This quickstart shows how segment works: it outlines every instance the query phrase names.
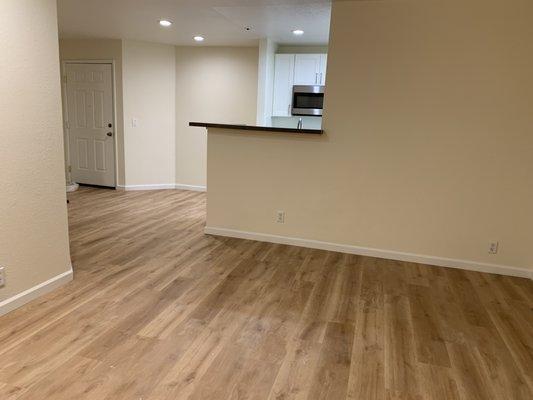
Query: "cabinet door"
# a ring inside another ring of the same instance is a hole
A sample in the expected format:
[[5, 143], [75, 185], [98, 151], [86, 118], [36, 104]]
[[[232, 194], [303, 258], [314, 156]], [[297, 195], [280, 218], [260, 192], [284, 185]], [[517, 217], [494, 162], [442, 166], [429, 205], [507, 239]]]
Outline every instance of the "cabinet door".
[[275, 59], [274, 84], [273, 97], [273, 116], [291, 116], [292, 90], [294, 78], [294, 64], [295, 58], [293, 54], [276, 54]]
[[294, 83], [296, 85], [320, 85], [320, 76], [321, 54], [295, 54], [295, 60]]
[[321, 54], [320, 65], [320, 77], [321, 85], [325, 85], [326, 83], [327, 62], [327, 54]]

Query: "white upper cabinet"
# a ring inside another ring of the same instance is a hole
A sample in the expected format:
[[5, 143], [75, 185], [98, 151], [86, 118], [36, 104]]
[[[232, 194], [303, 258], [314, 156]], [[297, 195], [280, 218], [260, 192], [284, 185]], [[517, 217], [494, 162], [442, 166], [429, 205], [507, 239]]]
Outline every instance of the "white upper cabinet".
[[327, 65], [327, 54], [295, 54], [294, 85], [325, 85]]
[[295, 54], [294, 85], [319, 85], [321, 82], [320, 78], [321, 68], [321, 54]]
[[292, 94], [292, 90], [294, 82], [294, 72], [295, 58], [294, 54], [276, 54], [275, 59], [274, 84], [273, 95], [273, 116], [291, 116]]
[[327, 60], [327, 54], [321, 54], [320, 57], [320, 85], [325, 85], [326, 83]]

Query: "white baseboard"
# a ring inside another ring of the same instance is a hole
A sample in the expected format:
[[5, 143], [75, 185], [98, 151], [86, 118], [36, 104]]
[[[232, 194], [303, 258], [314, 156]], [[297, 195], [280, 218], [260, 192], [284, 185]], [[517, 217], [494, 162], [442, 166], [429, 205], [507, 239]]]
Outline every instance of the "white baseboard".
[[206, 186], [200, 186], [180, 184], [144, 184], [142, 185], [117, 185], [116, 189], [119, 190], [131, 191], [152, 190], [170, 190], [175, 189], [184, 190], [206, 192]]
[[117, 185], [117, 189], [121, 190], [130, 191], [152, 190], [160, 190], [175, 189], [175, 184], [143, 184], [141, 185]]
[[446, 258], [387, 250], [354, 246], [320, 241], [267, 234], [212, 227], [205, 227], [204, 232], [207, 234], [245, 239], [304, 247], [372, 257], [402, 261], [445, 267], [512, 276], [533, 279], [533, 270], [522, 268], [464, 260]]
[[8, 313], [39, 297], [44, 295], [69, 282], [73, 279], [73, 272], [72, 268], [68, 271], [63, 273], [22, 292], [12, 297], [0, 302], [0, 316]]
[[183, 184], [176, 184], [175, 187], [176, 189], [193, 191], [206, 192], [207, 189], [206, 186], [191, 185]]

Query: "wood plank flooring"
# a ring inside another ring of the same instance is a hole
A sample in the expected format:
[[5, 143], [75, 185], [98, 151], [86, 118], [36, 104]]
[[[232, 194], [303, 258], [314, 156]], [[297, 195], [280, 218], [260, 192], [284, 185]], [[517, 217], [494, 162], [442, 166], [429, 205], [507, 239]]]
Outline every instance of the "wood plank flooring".
[[204, 235], [205, 194], [184, 191], [124, 192], [85, 188], [69, 196], [71, 247], [75, 276], [74, 282], [0, 319], [0, 399], [104, 400], [247, 399], [284, 400], [291, 399], [374, 400], [533, 399], [533, 284], [529, 280], [279, 245]]

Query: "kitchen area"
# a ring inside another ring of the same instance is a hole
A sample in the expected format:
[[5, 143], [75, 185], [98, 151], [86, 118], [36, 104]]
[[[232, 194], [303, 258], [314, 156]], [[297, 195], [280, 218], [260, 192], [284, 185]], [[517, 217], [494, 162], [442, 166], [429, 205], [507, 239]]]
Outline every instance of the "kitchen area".
[[288, 128], [321, 129], [327, 70], [327, 45], [299, 46], [292, 45], [288, 46], [272, 44], [266, 39], [260, 45], [257, 125], [269, 127]]
[[326, 84], [328, 56], [328, 45], [279, 45], [268, 39], [261, 39], [259, 45], [257, 100], [257, 114], [255, 124], [237, 122], [232, 124], [212, 122], [190, 122], [189, 126], [233, 129], [279, 131], [323, 134], [322, 123]]
[[[186, 154], [178, 159], [191, 159], [205, 169], [205, 184], [211, 193], [210, 198], [213, 202], [213, 193], [221, 192], [217, 184], [219, 177], [217, 170], [221, 165], [229, 166], [229, 159], [218, 159], [227, 147], [240, 148], [244, 153], [233, 159], [241, 166], [253, 163], [253, 159], [246, 159], [247, 146], [254, 146], [257, 141], [265, 145], [288, 141], [294, 141], [318, 149], [317, 144], [327, 140], [323, 126], [323, 112], [325, 103], [329, 44], [329, 7], [324, 7], [320, 17], [311, 17], [306, 13], [303, 18], [310, 21], [297, 24], [306, 29], [289, 29], [296, 24], [291, 21], [286, 21], [274, 31], [258, 40], [254, 65], [248, 62], [249, 68], [238, 68], [238, 62], [228, 61], [228, 67], [222, 70], [211, 63], [206, 65], [213, 66], [213, 75], [224, 77], [229, 96], [220, 92], [225, 101], [222, 105], [212, 94], [212, 90], [206, 90], [201, 99], [199, 112], [183, 113], [188, 119], [186, 135], [199, 143], [199, 152]], [[196, 65], [192, 72], [205, 67], [206, 63]], [[198, 83], [190, 94], [195, 97], [198, 92]], [[188, 156], [190, 154], [201, 154], [201, 158]], [[209, 107], [210, 102], [217, 104], [216, 108]], [[206, 128], [207, 135], [202, 131], [197, 127]], [[205, 98], [213, 99], [206, 103]]]

